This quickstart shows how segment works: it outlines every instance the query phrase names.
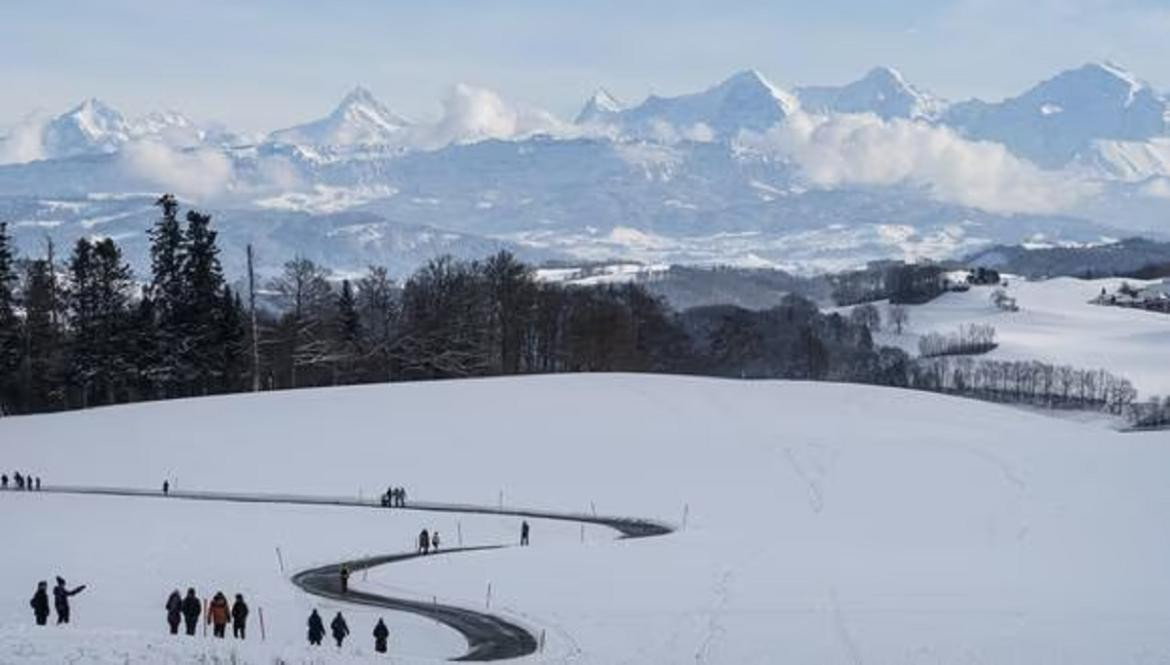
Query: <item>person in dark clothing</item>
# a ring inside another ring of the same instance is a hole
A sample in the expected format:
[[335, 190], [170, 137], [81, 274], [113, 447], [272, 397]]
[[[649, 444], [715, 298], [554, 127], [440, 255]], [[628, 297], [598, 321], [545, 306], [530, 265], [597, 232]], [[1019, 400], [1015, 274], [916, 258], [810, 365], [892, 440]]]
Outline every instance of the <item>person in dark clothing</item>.
[[418, 544], [418, 551], [425, 555], [429, 553], [430, 543], [429, 533], [425, 528], [420, 532]]
[[431, 548], [436, 554], [439, 550], [440, 546], [440, 536], [438, 531], [436, 531], [431, 534], [430, 542], [431, 540]]
[[181, 609], [185, 625], [185, 631], [188, 636], [195, 636], [199, 618], [202, 613], [202, 601], [197, 597], [194, 588], [189, 588], [183, 600]]
[[315, 646], [319, 646], [325, 634], [325, 628], [322, 619], [315, 608], [308, 619], [308, 640], [311, 645]]
[[405, 488], [399, 488], [399, 507], [405, 507], [407, 498], [407, 493]]
[[330, 624], [332, 635], [337, 644], [338, 648], [342, 647], [344, 640], [349, 634], [349, 628], [340, 611], [339, 611]]
[[35, 484], [35, 489], [38, 491], [42, 490], [41, 489], [41, 478], [37, 476]]
[[530, 525], [524, 520], [521, 527], [521, 538], [520, 542], [521, 546], [529, 546]]
[[13, 477], [15, 488], [19, 490], [24, 490], [24, 483], [23, 478], [19, 472], [15, 472]]
[[373, 631], [373, 636], [375, 639], [375, 651], [378, 653], [386, 653], [388, 645], [389, 631], [383, 620], [380, 617]]
[[231, 610], [233, 633], [233, 637], [241, 640], [246, 639], [246, 623], [249, 612], [249, 608], [242, 595], [237, 593], [233, 604]]
[[179, 592], [176, 588], [169, 597], [165, 605], [167, 616], [167, 621], [171, 635], [177, 635], [179, 626], [182, 618], [183, 601]]
[[348, 593], [348, 583], [350, 576], [350, 572], [348, 566], [342, 566], [339, 572], [341, 593]]
[[30, 605], [33, 610], [37, 626], [45, 626], [50, 613], [49, 600], [47, 590], [47, 582], [41, 580], [38, 584], [37, 589], [30, 601]]
[[9, 481], [8, 477], [5, 473], [4, 475], [0, 475], [0, 489], [8, 489], [8, 485]]
[[53, 590], [54, 598], [54, 607], [57, 614], [57, 624], [68, 624], [70, 621], [70, 609], [69, 598], [82, 592], [86, 587], [86, 585], [82, 585], [71, 590], [67, 589], [65, 581], [61, 576], [56, 577], [57, 585]]
[[162, 486], [162, 491], [163, 495], [168, 495], [170, 486], [169, 481], [165, 480]]
[[213, 635], [217, 638], [223, 639], [225, 636], [226, 626], [230, 618], [230, 608], [225, 595], [221, 592], [217, 592], [214, 596], [208, 607], [206, 618], [207, 623], [213, 626]]

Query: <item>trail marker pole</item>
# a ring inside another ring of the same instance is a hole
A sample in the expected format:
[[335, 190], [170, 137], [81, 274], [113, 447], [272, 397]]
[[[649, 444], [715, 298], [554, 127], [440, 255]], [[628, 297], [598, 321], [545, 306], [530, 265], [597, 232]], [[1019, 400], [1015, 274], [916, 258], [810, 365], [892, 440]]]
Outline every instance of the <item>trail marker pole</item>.
[[489, 581], [487, 588], [485, 607], [489, 610], [491, 606], [492, 586]]
[[539, 640], [539, 652], [543, 653], [545, 647], [546, 637], [546, 630], [542, 629]]
[[457, 521], [457, 539], [459, 547], [463, 547], [463, 536], [461, 526], [461, 521]]
[[207, 629], [207, 625], [209, 622], [209, 600], [205, 597], [204, 604], [203, 615], [205, 619], [203, 623], [202, 634], [203, 637], [206, 637]]
[[285, 567], [281, 550], [279, 546], [275, 548], [278, 559], [281, 574], [284, 575], [285, 573]]
[[592, 500], [590, 504], [593, 517], [596, 517], [597, 515], [595, 504]]
[[266, 641], [266, 632], [264, 618], [263, 609], [261, 606], [258, 610], [262, 641]]
[[684, 504], [684, 509], [682, 523], [682, 530], [686, 530], [689, 516], [689, 503], [686, 504]]

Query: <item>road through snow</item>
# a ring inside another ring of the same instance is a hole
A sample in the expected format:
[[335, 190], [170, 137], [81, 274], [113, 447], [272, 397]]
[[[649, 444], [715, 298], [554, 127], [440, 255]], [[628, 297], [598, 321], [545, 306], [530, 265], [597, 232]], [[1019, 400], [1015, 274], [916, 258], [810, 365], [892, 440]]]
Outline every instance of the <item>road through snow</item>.
[[[340, 569], [347, 566], [350, 573], [427, 556], [448, 556], [453, 554], [503, 549], [502, 544], [448, 549], [435, 554], [401, 553], [344, 561], [302, 571], [292, 575], [291, 582], [307, 593], [336, 601], [371, 606], [423, 616], [456, 630], [468, 643], [468, 652], [455, 661], [492, 661], [516, 658], [534, 653], [539, 647], [537, 637], [525, 627], [495, 615], [458, 606], [379, 595], [351, 588], [343, 593], [340, 587]], [[304, 495], [172, 491], [166, 495], [156, 490], [110, 487], [46, 486], [39, 491], [45, 493], [224, 502], [336, 506], [385, 510], [463, 513], [566, 521], [605, 526], [618, 531], [622, 538], [640, 538], [666, 535], [673, 532], [673, 527], [649, 520], [521, 509], [428, 502], [410, 504], [404, 507], [388, 508], [377, 502], [336, 497], [317, 497]]]

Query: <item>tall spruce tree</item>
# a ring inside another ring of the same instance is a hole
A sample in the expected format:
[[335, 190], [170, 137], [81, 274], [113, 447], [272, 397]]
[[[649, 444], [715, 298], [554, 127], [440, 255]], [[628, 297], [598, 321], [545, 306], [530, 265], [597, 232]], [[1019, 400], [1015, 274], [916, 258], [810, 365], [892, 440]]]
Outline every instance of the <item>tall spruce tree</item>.
[[162, 210], [162, 216], [149, 232], [152, 278], [148, 294], [152, 302], [156, 323], [154, 356], [156, 364], [151, 372], [160, 391], [160, 397], [178, 393], [189, 373], [184, 363], [186, 344], [186, 317], [184, 278], [184, 243], [183, 232], [178, 219], [178, 203], [173, 195], [166, 194], [155, 202]]
[[335, 381], [349, 382], [355, 379], [357, 373], [356, 366], [362, 354], [362, 345], [363, 335], [360, 317], [350, 280], [342, 281], [342, 287], [337, 300], [336, 336], [337, 340], [335, 354], [337, 371]]
[[221, 318], [223, 313], [224, 279], [219, 259], [219, 250], [216, 244], [217, 233], [210, 228], [211, 216], [190, 210], [186, 216], [187, 224], [183, 238], [183, 260], [182, 264], [183, 306], [185, 313], [185, 364], [191, 371], [195, 390], [203, 395], [210, 391], [216, 376], [222, 372], [223, 344]]
[[21, 325], [17, 315], [17, 300], [16, 287], [18, 282], [7, 224], [0, 222], [0, 415], [15, 410], [18, 399], [19, 384], [17, 370], [20, 366], [24, 355], [22, 345]]
[[26, 271], [23, 300], [25, 315], [23, 330], [24, 350], [21, 374], [22, 409], [26, 412], [40, 412], [63, 407], [62, 377], [64, 369], [59, 318], [56, 311], [56, 276], [48, 261], [38, 259], [28, 263]]

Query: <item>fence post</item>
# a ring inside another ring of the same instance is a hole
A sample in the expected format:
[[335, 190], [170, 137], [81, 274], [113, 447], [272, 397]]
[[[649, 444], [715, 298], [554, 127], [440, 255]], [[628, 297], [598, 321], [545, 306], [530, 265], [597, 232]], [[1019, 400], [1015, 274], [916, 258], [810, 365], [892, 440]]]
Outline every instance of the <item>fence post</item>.
[[492, 588], [491, 582], [489, 582], [487, 588], [485, 607], [489, 610], [491, 606]]
[[284, 575], [285, 573], [285, 567], [281, 550], [279, 546], [275, 548], [278, 559], [281, 574]]
[[266, 641], [266, 631], [265, 627], [264, 616], [262, 607], [258, 608], [260, 625], [262, 641]]
[[457, 521], [457, 533], [458, 535], [457, 540], [459, 547], [463, 548], [463, 536], [461, 526], [461, 521]]

